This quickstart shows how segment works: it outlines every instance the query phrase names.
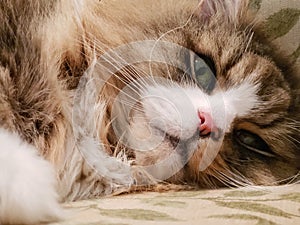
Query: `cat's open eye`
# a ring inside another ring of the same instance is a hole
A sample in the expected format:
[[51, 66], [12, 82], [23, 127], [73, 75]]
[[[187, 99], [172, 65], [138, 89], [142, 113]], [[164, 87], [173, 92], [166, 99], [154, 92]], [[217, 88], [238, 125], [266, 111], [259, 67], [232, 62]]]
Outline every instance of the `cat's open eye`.
[[257, 135], [245, 130], [237, 130], [235, 133], [235, 138], [238, 144], [245, 148], [249, 150], [260, 154], [266, 156], [271, 157], [275, 157], [275, 155], [270, 149], [267, 143], [261, 138]]
[[211, 59], [205, 56], [195, 55], [197, 54], [191, 54], [190, 57], [190, 66], [192, 78], [194, 79], [198, 86], [208, 92], [212, 91], [215, 86], [216, 80], [214, 70], [214, 64]]

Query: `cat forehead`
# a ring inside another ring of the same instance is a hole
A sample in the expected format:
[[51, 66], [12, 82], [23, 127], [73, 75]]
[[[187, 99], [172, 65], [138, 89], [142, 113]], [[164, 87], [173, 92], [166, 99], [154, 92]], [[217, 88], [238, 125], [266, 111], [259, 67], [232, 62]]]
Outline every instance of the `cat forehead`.
[[198, 18], [194, 18], [186, 27], [185, 29], [181, 29], [176, 32], [170, 34], [171, 41], [176, 43], [181, 44], [195, 52], [201, 54], [212, 57], [217, 62], [216, 65], [218, 67], [226, 67], [226, 64], [230, 63], [243, 54], [251, 51], [251, 47], [253, 35], [253, 32], [250, 30], [246, 30], [242, 27], [237, 28], [232, 24], [221, 23], [213, 26], [203, 26]]
[[[269, 57], [261, 54], [258, 50], [252, 47], [258, 44], [254, 40], [253, 42], [254, 33], [249, 31], [245, 33], [243, 30], [231, 29], [230, 28], [226, 30], [226, 27], [209, 30], [202, 30], [193, 36], [193, 34], [189, 35], [189, 43], [187, 47], [197, 54], [208, 56], [212, 59], [218, 72], [217, 76], [224, 76], [232, 82], [238, 82], [251, 74], [251, 78], [256, 82], [265, 83], [264, 86], [277, 86], [288, 90], [287, 83], [281, 71], [274, 61]], [[255, 71], [255, 73], [251, 72]]]
[[255, 123], [263, 125], [269, 124], [276, 120], [285, 117], [291, 102], [291, 91], [287, 82], [284, 78], [281, 72], [275, 65], [275, 64], [267, 59], [257, 55], [249, 53], [244, 55], [243, 57], [224, 74], [219, 76], [218, 80], [221, 87], [226, 88], [242, 83], [246, 80], [254, 84], [257, 84], [259, 88], [257, 93], [260, 103], [258, 107], [256, 107], [256, 114], [248, 115]]

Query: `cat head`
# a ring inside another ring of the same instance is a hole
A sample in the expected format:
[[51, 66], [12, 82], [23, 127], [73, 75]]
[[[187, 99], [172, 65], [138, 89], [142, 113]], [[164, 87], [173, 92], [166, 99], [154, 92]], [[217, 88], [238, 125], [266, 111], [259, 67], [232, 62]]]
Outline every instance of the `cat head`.
[[[213, 186], [228, 185], [237, 186], [255, 184], [272, 185], [290, 181], [297, 177], [300, 169], [299, 128], [299, 104], [298, 83], [296, 73], [285, 58], [275, 52], [274, 48], [261, 31], [260, 25], [251, 17], [248, 8], [248, 1], [234, 0], [203, 0], [199, 2], [184, 1], [178, 7], [175, 1], [157, 1], [160, 18], [151, 17], [147, 3], [139, 9], [140, 19], [134, 18], [137, 25], [131, 29], [137, 32], [131, 36], [122, 38], [130, 40], [153, 39], [132, 45], [121, 53], [106, 55], [106, 61], [113, 56], [119, 59], [116, 67], [122, 65], [107, 82], [102, 92], [108, 103], [107, 120], [108, 132], [104, 142], [130, 153], [137, 165], [141, 166], [155, 178], [177, 183], [195, 183], [201, 186]], [[122, 64], [133, 56], [139, 59], [133, 63]], [[131, 22], [124, 27], [134, 25]]]

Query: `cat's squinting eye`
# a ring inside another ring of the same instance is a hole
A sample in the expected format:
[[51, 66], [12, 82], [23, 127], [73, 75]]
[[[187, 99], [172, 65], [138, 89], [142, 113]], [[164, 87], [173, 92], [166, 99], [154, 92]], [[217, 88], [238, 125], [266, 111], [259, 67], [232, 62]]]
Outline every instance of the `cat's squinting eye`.
[[186, 65], [190, 68], [190, 72], [191, 74], [193, 79], [200, 88], [203, 89], [208, 92], [212, 91], [215, 86], [216, 83], [214, 64], [211, 59], [205, 56], [199, 55], [198, 55], [191, 53], [188, 61], [186, 62], [190, 64], [191, 65]]
[[275, 155], [270, 149], [266, 142], [261, 138], [257, 135], [245, 130], [237, 130], [235, 133], [235, 138], [239, 145], [249, 150], [260, 154], [266, 156], [271, 157], [275, 157]]

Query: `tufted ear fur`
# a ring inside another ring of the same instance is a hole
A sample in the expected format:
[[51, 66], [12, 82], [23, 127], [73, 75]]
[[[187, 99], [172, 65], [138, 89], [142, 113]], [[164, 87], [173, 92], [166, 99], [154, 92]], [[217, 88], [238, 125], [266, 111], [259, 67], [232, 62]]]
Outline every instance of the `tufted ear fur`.
[[239, 23], [240, 19], [244, 16], [248, 6], [248, 0], [200, 0], [198, 7], [197, 13], [205, 22], [209, 22], [213, 16], [217, 16], [223, 18], [225, 23], [226, 22], [237, 24]]

